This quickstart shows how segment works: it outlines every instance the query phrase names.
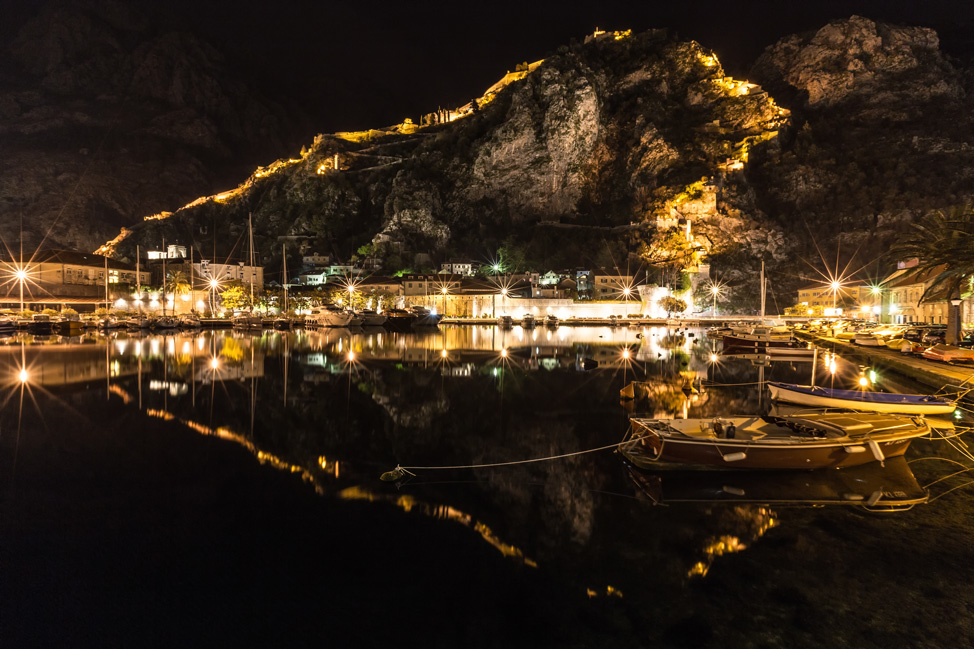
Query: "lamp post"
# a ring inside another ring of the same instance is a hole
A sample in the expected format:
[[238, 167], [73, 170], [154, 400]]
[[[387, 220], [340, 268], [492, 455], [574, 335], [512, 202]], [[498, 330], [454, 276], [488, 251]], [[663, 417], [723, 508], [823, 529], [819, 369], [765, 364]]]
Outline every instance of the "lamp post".
[[210, 295], [210, 312], [212, 317], [215, 311], [215, 293], [219, 283], [217, 279], [213, 278], [209, 279]]
[[27, 273], [26, 269], [22, 268], [17, 270], [15, 274], [17, 279], [19, 283], [20, 299], [20, 310], [22, 314], [24, 310], [24, 297], [23, 299], [24, 284], [27, 277]]
[[446, 318], [446, 311], [445, 307], [446, 303], [447, 287], [443, 286], [441, 290], [442, 296], [442, 316]]
[[711, 291], [713, 299], [712, 313], [715, 318], [717, 314], [717, 298], [719, 291], [719, 287], [715, 285], [711, 287]]

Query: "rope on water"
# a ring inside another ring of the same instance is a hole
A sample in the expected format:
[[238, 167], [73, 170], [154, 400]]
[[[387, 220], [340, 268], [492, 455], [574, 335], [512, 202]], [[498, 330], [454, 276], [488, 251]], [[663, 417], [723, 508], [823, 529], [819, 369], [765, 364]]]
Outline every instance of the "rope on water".
[[972, 485], [974, 481], [971, 481], [966, 483], [956, 486], [930, 499], [926, 502], [930, 503], [958, 489]]
[[524, 464], [548, 461], [618, 448], [624, 444], [631, 442], [627, 431], [626, 436], [620, 442], [596, 448], [550, 456], [523, 460], [480, 464], [439, 466], [405, 466], [397, 465], [393, 470], [383, 473], [379, 478], [384, 481], [395, 481], [400, 479], [405, 475], [416, 476], [412, 471], [433, 470], [445, 470], [476, 469]]

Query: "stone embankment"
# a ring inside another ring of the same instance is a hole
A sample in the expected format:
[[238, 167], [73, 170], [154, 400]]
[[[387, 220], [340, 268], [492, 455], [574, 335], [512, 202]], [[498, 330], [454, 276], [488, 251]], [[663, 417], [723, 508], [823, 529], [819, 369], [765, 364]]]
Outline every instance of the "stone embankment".
[[953, 364], [930, 360], [910, 354], [905, 354], [886, 348], [863, 347], [844, 340], [798, 332], [800, 338], [832, 350], [847, 359], [880, 369], [894, 372], [935, 390], [954, 391], [959, 387], [963, 389], [974, 388], [974, 368], [970, 365]]

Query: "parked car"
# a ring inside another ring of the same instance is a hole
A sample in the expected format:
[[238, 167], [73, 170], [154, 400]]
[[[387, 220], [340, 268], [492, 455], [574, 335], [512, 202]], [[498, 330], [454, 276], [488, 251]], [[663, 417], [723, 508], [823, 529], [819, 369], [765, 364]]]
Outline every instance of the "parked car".
[[920, 342], [925, 345], [929, 345], [930, 346], [944, 343], [946, 338], [946, 326], [942, 327], [933, 327], [928, 329], [923, 335]]
[[927, 324], [916, 324], [910, 326], [903, 334], [903, 338], [915, 342], [921, 342], [923, 336], [934, 326]]

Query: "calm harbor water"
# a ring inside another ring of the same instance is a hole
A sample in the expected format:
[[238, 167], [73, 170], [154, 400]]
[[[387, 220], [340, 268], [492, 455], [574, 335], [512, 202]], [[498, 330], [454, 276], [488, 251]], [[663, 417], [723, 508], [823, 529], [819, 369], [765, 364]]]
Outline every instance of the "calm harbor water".
[[[811, 361], [722, 357], [701, 330], [593, 327], [502, 331], [491, 326], [466, 326], [406, 335], [366, 330], [87, 336], [69, 339], [10, 338], [0, 341], [0, 471], [2, 486], [0, 637], [4, 646], [513, 647], [974, 647], [974, 494], [970, 461], [943, 441], [916, 441], [902, 468], [929, 490], [932, 501], [898, 513], [877, 513], [847, 504], [802, 507], [802, 486], [789, 485], [790, 506], [728, 501], [728, 494], [785, 489], [773, 479], [711, 472], [634, 475], [613, 449], [579, 453], [621, 442], [631, 410], [651, 415], [702, 417], [769, 410], [765, 380], [810, 381]], [[815, 380], [849, 388], [869, 370], [821, 355]], [[620, 403], [619, 390], [634, 379], [647, 383], [651, 397], [634, 405]], [[398, 483], [379, 480], [397, 465], [416, 468]], [[880, 373], [870, 378], [898, 389], [923, 389]], [[812, 491], [821, 478], [806, 473]]]

